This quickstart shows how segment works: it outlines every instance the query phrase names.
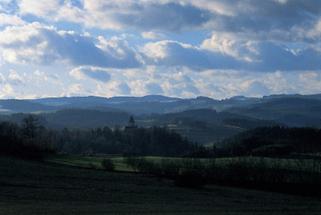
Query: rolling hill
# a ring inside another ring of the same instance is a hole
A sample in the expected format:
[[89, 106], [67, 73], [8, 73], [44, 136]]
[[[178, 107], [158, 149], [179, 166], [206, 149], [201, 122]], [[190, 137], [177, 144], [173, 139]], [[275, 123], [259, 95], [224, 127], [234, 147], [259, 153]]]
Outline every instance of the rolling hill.
[[73, 128], [88, 128], [108, 126], [113, 127], [126, 125], [130, 115], [134, 115], [139, 126], [149, 127], [154, 126], [167, 126], [168, 128], [176, 131], [192, 140], [205, 144], [213, 143], [247, 130], [262, 126], [282, 125], [286, 126], [299, 127], [307, 126], [321, 128], [321, 95], [273, 95], [260, 98], [249, 98], [241, 96], [234, 97], [222, 100], [217, 100], [206, 97], [200, 97], [187, 99], [167, 97], [156, 95], [150, 95], [142, 97], [114, 97], [110, 98], [96, 97], [75, 97], [47, 98], [28, 100], [0, 100], [0, 120], [8, 120], [18, 122], [26, 116], [23, 114], [36, 113], [42, 120], [43, 124], [49, 127], [58, 129], [66, 127]]
[[245, 116], [230, 113], [226, 112], [218, 112], [214, 110], [210, 109], [197, 109], [195, 110], [189, 110], [181, 112], [150, 116], [145, 118], [145, 120], [140, 121], [143, 126], [152, 126], [150, 125], [166, 126], [170, 129], [175, 131], [185, 136], [194, 141], [205, 144], [211, 143], [218, 142], [223, 139], [234, 135], [246, 130], [262, 126], [268, 126], [278, 124], [272, 121], [260, 120]]
[[246, 107], [239, 108], [231, 108], [227, 110], [229, 112], [259, 119], [266, 120], [271, 120], [290, 126], [294, 126], [298, 127], [302, 126], [321, 127], [321, 101], [319, 98], [313, 99], [310, 97], [283, 97], [279, 98], [272, 98], [264, 99], [261, 103], [250, 105]]

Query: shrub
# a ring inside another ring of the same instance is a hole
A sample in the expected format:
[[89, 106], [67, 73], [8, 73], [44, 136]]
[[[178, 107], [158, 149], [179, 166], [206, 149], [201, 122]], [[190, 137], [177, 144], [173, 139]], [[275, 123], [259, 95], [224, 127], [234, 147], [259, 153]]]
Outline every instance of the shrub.
[[175, 178], [178, 174], [181, 167], [181, 163], [176, 161], [166, 159], [162, 159], [160, 163], [159, 174], [165, 177], [171, 178]]
[[108, 171], [114, 171], [115, 169], [115, 167], [113, 161], [110, 159], [104, 159], [101, 164], [104, 169]]
[[194, 188], [200, 188], [206, 185], [206, 179], [204, 175], [199, 171], [195, 169], [182, 169], [176, 177], [175, 180], [175, 185], [183, 187]]

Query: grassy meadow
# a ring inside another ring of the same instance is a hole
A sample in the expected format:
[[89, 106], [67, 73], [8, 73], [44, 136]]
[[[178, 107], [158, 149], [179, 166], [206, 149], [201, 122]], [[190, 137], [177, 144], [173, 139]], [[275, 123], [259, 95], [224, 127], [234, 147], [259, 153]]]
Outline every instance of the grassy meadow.
[[134, 172], [156, 177], [160, 179], [169, 178], [178, 186], [182, 186], [192, 188], [200, 188], [206, 185], [218, 185], [238, 187], [254, 189], [287, 193], [291, 194], [313, 196], [321, 196], [321, 192], [316, 188], [320, 186], [321, 174], [321, 164], [319, 159], [285, 158], [247, 157], [233, 157], [205, 159], [195, 158], [161, 157], [146, 156], [138, 157], [133, 156], [127, 157], [115, 156], [75, 156], [60, 155], [49, 158], [48, 162], [57, 164], [83, 168], [109, 171], [133, 173]]
[[[267, 192], [233, 188], [213, 186], [207, 186], [201, 189], [193, 189], [177, 187], [169, 180], [143, 176], [139, 174], [124, 172], [108, 172], [97, 169], [90, 169], [74, 167], [86, 165], [88, 161], [93, 164], [98, 164], [100, 158], [79, 158], [73, 157], [65, 158], [65, 163], [61, 157], [52, 160], [56, 162], [60, 159], [61, 163], [47, 162], [42, 163], [6, 158], [0, 158], [0, 214], [11, 215], [28, 215], [75, 214], [79, 215], [98, 214], [217, 214], [299, 214], [320, 214], [321, 208], [320, 199]], [[124, 167], [120, 158], [114, 157], [116, 168], [121, 171]]]
[[[245, 161], [250, 163], [261, 162], [263, 161], [272, 167], [276, 167], [285, 170], [291, 170], [303, 172], [321, 172], [321, 164], [320, 159], [310, 159], [282, 158], [273, 158], [251, 157], [242, 157], [220, 158], [211, 159], [203, 158], [189, 158], [169, 157], [147, 156], [142, 157], [137, 157], [156, 163], [160, 163], [163, 161], [169, 161], [179, 163], [190, 160], [199, 161], [205, 165], [210, 163], [215, 162], [217, 167], [224, 167], [234, 162]], [[118, 155], [91, 156], [75, 155], [56, 155], [48, 158], [47, 162], [66, 165], [77, 167], [97, 169], [103, 169], [101, 164], [104, 159], [111, 159], [115, 166], [115, 171], [124, 172], [134, 172], [135, 170], [131, 167], [126, 164], [125, 157]]]

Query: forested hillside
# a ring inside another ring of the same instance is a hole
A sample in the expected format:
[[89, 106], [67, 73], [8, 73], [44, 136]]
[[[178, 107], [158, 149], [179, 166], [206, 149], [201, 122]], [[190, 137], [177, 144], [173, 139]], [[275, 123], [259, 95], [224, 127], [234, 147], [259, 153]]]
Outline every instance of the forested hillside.
[[231, 138], [226, 139], [222, 144], [223, 145], [221, 153], [228, 155], [237, 156], [243, 155], [266, 156], [286, 156], [309, 155], [317, 155], [321, 153], [321, 129], [309, 128], [293, 128], [276, 126], [274, 127], [262, 127], [247, 131], [239, 134]]
[[125, 126], [130, 115], [134, 115], [138, 125], [142, 127], [149, 128], [155, 126], [167, 127], [170, 130], [174, 131], [195, 142], [206, 145], [210, 145], [219, 143], [224, 139], [256, 127], [273, 126], [278, 125], [292, 127], [310, 127], [321, 128], [321, 95], [275, 95], [258, 98], [249, 98], [240, 96], [222, 100], [217, 100], [206, 97], [201, 97], [186, 99], [172, 97], [158, 96], [151, 95], [142, 97], [113, 97], [109, 98], [97, 97], [74, 97], [48, 98], [29, 100], [0, 100], [0, 121], [9, 121], [18, 123], [29, 114], [35, 114], [47, 128], [60, 129], [66, 128], [73, 129], [84, 129], [109, 126], [107, 127], [114, 128]]
[[67, 129], [57, 130], [49, 129], [41, 125], [41, 122], [35, 117], [30, 115], [19, 124], [8, 122], [4, 122], [0, 123], [0, 155], [11, 156], [29, 159], [41, 159], [47, 155], [53, 153], [84, 154], [90, 155], [93, 154], [110, 154], [133, 155], [147, 155], [170, 156], [182, 156], [195, 153], [202, 150], [204, 148], [187, 140], [177, 133], [161, 127], [142, 128], [132, 125], [122, 128], [118, 128], [112, 129], [108, 127], [85, 129]]

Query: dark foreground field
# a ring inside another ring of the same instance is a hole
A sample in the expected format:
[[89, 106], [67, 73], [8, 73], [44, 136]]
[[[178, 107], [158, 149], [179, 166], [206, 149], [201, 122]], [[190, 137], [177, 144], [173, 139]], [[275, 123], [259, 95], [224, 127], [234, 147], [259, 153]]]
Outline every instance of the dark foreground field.
[[219, 214], [300, 214], [321, 214], [321, 203], [320, 199], [241, 189], [229, 188], [212, 186], [201, 189], [191, 189], [175, 187], [172, 182], [131, 173], [110, 173], [98, 170], [90, 170], [52, 164], [29, 162], [10, 159], [0, 158], [0, 215], [46, 215], [75, 214], [79, 215], [102, 214]]

